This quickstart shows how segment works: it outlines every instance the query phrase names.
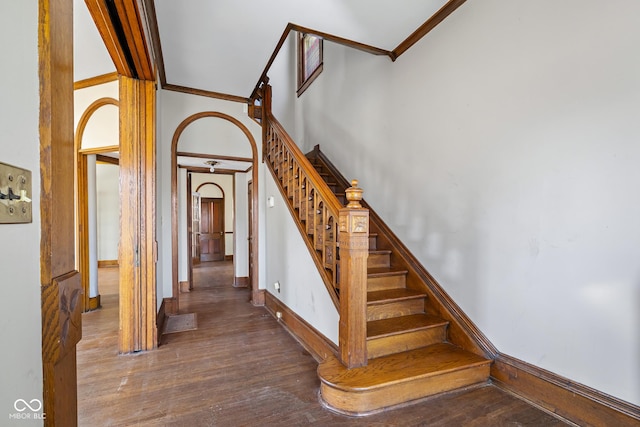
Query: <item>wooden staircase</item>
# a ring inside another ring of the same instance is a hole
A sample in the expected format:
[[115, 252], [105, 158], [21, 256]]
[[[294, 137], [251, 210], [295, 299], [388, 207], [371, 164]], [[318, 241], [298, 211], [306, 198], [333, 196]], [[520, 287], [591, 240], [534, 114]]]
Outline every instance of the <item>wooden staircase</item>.
[[[410, 278], [401, 256], [393, 250], [385, 231], [386, 227], [377, 216], [373, 216], [370, 223], [366, 319], [368, 365], [348, 370], [337, 357], [331, 356], [319, 364], [318, 373], [321, 382], [320, 395], [324, 404], [335, 411], [352, 415], [364, 415], [436, 394], [489, 382], [491, 360], [483, 357], [482, 352], [474, 348], [466, 350], [452, 343], [449, 328], [450, 322], [439, 315], [439, 309], [430, 303], [426, 285], [417, 281], [413, 274]], [[336, 176], [335, 169], [316, 149], [307, 155], [311, 163], [339, 199], [344, 204], [345, 179], [341, 176]]]

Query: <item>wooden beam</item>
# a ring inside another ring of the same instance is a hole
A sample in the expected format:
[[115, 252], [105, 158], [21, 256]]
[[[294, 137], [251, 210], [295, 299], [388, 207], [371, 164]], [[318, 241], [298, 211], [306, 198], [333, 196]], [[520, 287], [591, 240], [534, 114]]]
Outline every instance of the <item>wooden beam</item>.
[[130, 54], [136, 73], [137, 78], [142, 80], [155, 81], [156, 77], [151, 40], [148, 35], [149, 31], [146, 12], [136, 0], [114, 0], [121, 27], [126, 41], [127, 46], [122, 46], [122, 49], [126, 49]]
[[88, 9], [104, 42], [119, 75], [129, 77], [152, 81], [156, 79], [151, 39], [149, 35], [150, 31], [146, 9], [139, 3], [143, 0], [85, 0]]
[[432, 16], [406, 39], [395, 48], [391, 53], [391, 59], [394, 61], [401, 55], [428, 33], [432, 30], [447, 17], [463, 4], [467, 0], [449, 0], [445, 5]]

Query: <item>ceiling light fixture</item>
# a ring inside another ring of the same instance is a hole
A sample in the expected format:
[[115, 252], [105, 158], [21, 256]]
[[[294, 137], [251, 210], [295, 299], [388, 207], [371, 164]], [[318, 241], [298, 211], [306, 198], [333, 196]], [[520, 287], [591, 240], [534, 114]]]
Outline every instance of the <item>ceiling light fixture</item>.
[[210, 166], [210, 172], [213, 173], [215, 172], [215, 167], [219, 162], [213, 160], [209, 160], [204, 163]]

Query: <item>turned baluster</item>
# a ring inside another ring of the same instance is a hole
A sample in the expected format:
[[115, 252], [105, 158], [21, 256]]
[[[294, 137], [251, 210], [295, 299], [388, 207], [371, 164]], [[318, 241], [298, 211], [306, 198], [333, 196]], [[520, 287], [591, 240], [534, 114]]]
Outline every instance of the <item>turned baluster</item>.
[[340, 284], [340, 306], [339, 345], [341, 361], [348, 369], [367, 365], [366, 330], [367, 264], [369, 245], [369, 211], [361, 206], [363, 189], [358, 188], [358, 180], [352, 180], [351, 187], [346, 190], [347, 206], [341, 209], [339, 213]]

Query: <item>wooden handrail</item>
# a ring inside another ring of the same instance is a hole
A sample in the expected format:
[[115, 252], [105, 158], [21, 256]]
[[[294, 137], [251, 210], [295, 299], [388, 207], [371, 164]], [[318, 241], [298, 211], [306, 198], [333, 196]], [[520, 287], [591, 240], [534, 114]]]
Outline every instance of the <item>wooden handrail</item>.
[[339, 287], [337, 227], [341, 205], [337, 198], [277, 120], [271, 115], [267, 113], [265, 122], [264, 159], [273, 175], [285, 200], [294, 218], [320, 273], [326, 288], [335, 306], [339, 309]]
[[280, 138], [294, 158], [299, 165], [304, 165], [308, 164], [310, 168], [305, 168], [305, 173], [312, 182], [314, 187], [320, 192], [321, 196], [329, 205], [329, 210], [337, 216], [339, 211], [343, 207], [338, 199], [325, 182], [316, 169], [312, 167], [308, 160], [284, 129], [280, 123], [269, 113], [268, 122], [274, 131]]
[[366, 330], [367, 264], [369, 244], [369, 211], [361, 206], [362, 192], [354, 179], [351, 187], [345, 190], [345, 198], [350, 202], [345, 208], [322, 177], [276, 119], [270, 113], [270, 89], [267, 85], [264, 116], [262, 121], [264, 144], [263, 150], [264, 160], [267, 164], [303, 237], [332, 300], [340, 313], [339, 334], [339, 349], [342, 363], [349, 368], [367, 365]]

